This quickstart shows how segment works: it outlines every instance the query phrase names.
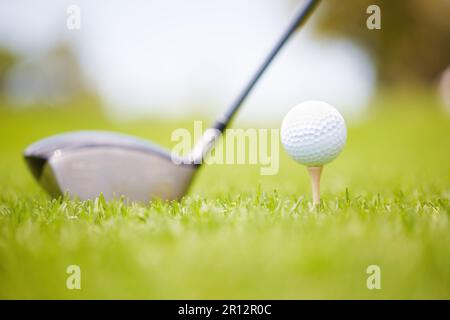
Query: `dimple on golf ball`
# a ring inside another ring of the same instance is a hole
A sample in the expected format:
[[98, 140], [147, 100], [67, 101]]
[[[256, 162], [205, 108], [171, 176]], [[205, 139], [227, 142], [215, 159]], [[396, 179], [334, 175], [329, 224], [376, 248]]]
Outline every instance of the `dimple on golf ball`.
[[330, 162], [336, 158], [342, 150], [346, 142], [347, 135], [347, 131], [344, 119], [337, 109], [329, 104], [321, 101], [306, 101], [297, 105], [288, 112], [282, 121], [281, 130], [281, 137], [282, 143], [286, 151], [293, 159], [302, 164], [308, 166], [321, 166]]

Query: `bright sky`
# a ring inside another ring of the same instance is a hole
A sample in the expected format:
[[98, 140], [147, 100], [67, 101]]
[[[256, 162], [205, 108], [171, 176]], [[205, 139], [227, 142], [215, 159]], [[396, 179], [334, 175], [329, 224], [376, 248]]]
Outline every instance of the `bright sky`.
[[[72, 46], [90, 85], [97, 91], [113, 115], [122, 117], [148, 115], [181, 116], [203, 113], [210, 116], [220, 113], [232, 100], [274, 43], [296, 9], [295, 1], [257, 0], [242, 1], [174, 0], [132, 1], [104, 0], [66, 1], [60, 0], [16, 1], [0, 0], [0, 45], [5, 46], [29, 58], [44, 53], [63, 40]], [[312, 36], [311, 29], [314, 23], [313, 18], [302, 31], [294, 36], [265, 75], [239, 115], [244, 120], [262, 119], [266, 121], [281, 118], [293, 106], [302, 101], [311, 99], [329, 102], [345, 113], [350, 114], [364, 110], [374, 90], [374, 69], [368, 58], [361, 50], [344, 40], [318, 39]], [[71, 4], [78, 4], [81, 10], [81, 29], [69, 31], [66, 26], [67, 8]]]

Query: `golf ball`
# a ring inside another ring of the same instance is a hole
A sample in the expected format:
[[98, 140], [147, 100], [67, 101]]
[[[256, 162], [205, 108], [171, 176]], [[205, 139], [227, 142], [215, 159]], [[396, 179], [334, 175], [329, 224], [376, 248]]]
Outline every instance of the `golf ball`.
[[287, 152], [293, 159], [302, 164], [308, 166], [321, 166], [327, 164], [337, 157], [342, 150], [346, 142], [347, 132], [345, 122], [338, 110], [329, 104], [321, 101], [307, 101], [297, 105], [288, 112], [282, 121], [281, 130], [281, 137], [282, 143]]

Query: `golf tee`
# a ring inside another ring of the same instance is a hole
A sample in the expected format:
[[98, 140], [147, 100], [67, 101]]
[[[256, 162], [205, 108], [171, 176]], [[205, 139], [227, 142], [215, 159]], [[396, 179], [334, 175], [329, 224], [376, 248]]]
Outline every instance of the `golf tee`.
[[320, 202], [320, 181], [321, 175], [323, 168], [323, 166], [320, 166], [316, 167], [307, 167], [307, 169], [309, 173], [311, 181], [312, 192], [313, 200], [314, 205], [318, 205]]

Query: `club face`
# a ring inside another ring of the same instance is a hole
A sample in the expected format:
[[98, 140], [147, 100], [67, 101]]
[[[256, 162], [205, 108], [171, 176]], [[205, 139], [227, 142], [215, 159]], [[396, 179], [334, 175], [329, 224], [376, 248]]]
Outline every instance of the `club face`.
[[178, 164], [180, 159], [172, 159], [169, 152], [142, 140], [119, 134], [103, 132], [80, 132], [59, 135], [42, 140], [28, 147], [25, 151], [24, 156], [31, 170], [38, 181], [52, 196], [58, 196], [67, 192], [71, 195], [82, 200], [95, 198], [101, 193], [108, 199], [124, 196], [131, 200], [145, 202], [156, 198], [172, 200], [181, 198], [187, 190], [197, 167], [190, 164]]

